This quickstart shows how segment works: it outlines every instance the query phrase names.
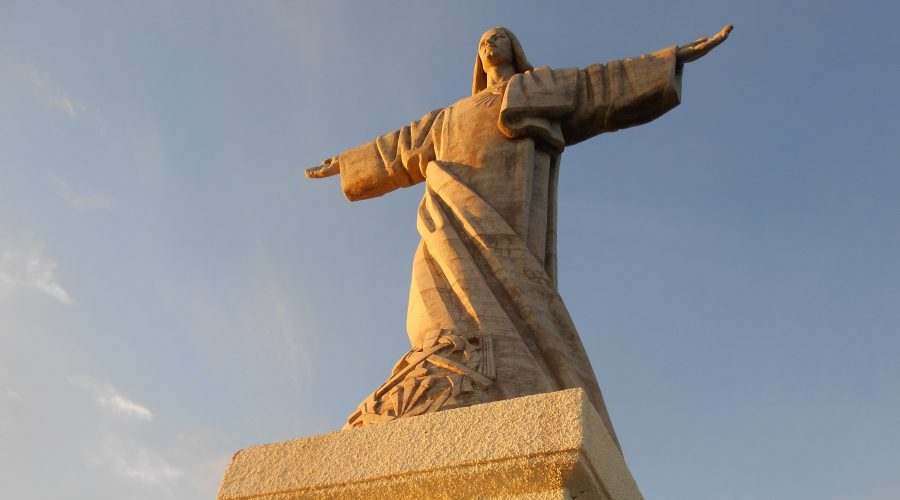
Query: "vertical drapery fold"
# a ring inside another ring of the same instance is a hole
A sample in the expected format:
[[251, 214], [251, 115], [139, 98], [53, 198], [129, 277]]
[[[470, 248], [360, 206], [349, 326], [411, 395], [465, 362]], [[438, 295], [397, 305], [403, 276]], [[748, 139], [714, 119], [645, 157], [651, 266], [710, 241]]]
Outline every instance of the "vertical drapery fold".
[[673, 47], [649, 55], [576, 69], [539, 68], [512, 76], [503, 91], [502, 101], [481, 93], [430, 113], [407, 126], [339, 155], [343, 191], [351, 201], [377, 197], [396, 189], [425, 181], [425, 194], [419, 207], [417, 227], [422, 239], [414, 258], [406, 327], [412, 350], [401, 358], [388, 381], [366, 399], [347, 424], [352, 426], [452, 407], [582, 386], [615, 437], [597, 380], [573, 322], [557, 290], [556, 220], [560, 155], [564, 147], [596, 135], [651, 121], [677, 105], [680, 97], [680, 70]]

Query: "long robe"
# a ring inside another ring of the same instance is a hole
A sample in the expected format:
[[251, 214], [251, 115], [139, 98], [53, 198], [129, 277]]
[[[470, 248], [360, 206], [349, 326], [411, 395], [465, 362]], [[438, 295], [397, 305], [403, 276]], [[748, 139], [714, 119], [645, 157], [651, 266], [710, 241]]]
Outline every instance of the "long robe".
[[672, 47], [642, 57], [579, 68], [556, 69], [540, 68], [512, 76], [507, 83], [492, 87], [428, 114], [409, 125], [339, 155], [343, 191], [351, 202], [380, 196], [395, 189], [425, 182], [425, 193], [418, 210], [417, 226], [422, 239], [415, 252], [406, 329], [413, 348], [396, 365], [390, 379], [371, 395], [348, 420], [348, 427], [449, 408], [575, 387], [583, 387], [615, 438], [597, 380], [576, 330], [556, 287], [556, 216], [558, 165], [563, 148], [602, 133], [649, 122], [680, 103], [681, 70]]

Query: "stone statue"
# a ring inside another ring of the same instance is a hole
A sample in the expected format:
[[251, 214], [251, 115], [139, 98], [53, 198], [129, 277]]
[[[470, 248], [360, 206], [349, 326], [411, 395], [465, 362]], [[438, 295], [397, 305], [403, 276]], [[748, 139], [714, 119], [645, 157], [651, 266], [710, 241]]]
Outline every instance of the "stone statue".
[[347, 428], [451, 408], [576, 387], [584, 389], [616, 439], [597, 381], [578, 334], [556, 287], [556, 205], [560, 156], [564, 148], [600, 134], [649, 122], [679, 104], [683, 64], [701, 58], [727, 38], [733, 26], [729, 25], [713, 36], [636, 58], [578, 68], [532, 68], [514, 34], [503, 26], [489, 30], [479, 39], [471, 96], [431, 112], [401, 129], [344, 152], [305, 172], [308, 178], [321, 178], [340, 174], [342, 190], [350, 201], [378, 197], [399, 188], [425, 182], [425, 193], [418, 210], [417, 227], [422, 239], [415, 253], [406, 327], [412, 349], [399, 359], [388, 380], [362, 402], [346, 423]]

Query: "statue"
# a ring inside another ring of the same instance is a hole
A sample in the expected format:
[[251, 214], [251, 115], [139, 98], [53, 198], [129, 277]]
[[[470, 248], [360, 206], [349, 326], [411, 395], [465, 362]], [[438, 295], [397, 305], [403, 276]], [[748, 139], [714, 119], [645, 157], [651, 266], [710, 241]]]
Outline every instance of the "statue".
[[579, 68], [532, 68], [514, 34], [502, 26], [487, 31], [479, 40], [471, 96], [429, 113], [401, 129], [344, 152], [305, 172], [308, 178], [321, 178], [340, 174], [343, 193], [351, 201], [378, 197], [399, 188], [425, 182], [425, 193], [418, 209], [417, 227], [422, 239], [415, 253], [406, 327], [412, 349], [400, 358], [387, 381], [371, 394], [348, 419], [347, 428], [452, 408], [581, 386], [616, 439], [598, 384], [578, 334], [557, 290], [556, 263], [556, 204], [560, 156], [564, 148], [602, 133], [650, 122], [679, 104], [683, 64], [704, 56], [729, 36], [730, 24], [713, 36], [636, 58]]

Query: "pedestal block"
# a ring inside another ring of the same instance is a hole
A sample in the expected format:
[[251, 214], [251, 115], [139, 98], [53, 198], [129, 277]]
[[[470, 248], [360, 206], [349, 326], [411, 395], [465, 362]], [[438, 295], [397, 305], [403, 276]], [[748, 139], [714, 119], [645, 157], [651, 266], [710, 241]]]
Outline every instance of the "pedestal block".
[[597, 413], [581, 389], [571, 389], [428, 414], [360, 428], [272, 444], [253, 446], [238, 452], [226, 470], [217, 498], [221, 500], [356, 499], [465, 499], [469, 498], [638, 500], [643, 498], [620, 453]]

